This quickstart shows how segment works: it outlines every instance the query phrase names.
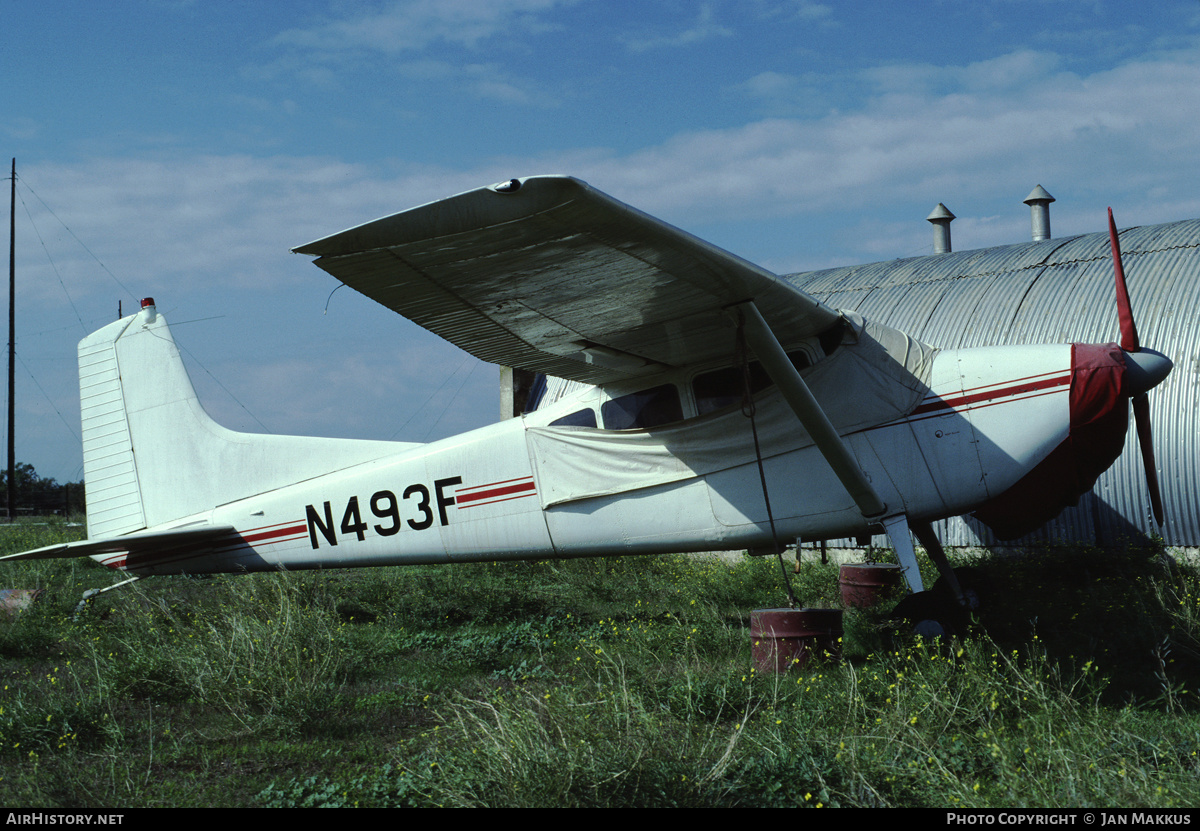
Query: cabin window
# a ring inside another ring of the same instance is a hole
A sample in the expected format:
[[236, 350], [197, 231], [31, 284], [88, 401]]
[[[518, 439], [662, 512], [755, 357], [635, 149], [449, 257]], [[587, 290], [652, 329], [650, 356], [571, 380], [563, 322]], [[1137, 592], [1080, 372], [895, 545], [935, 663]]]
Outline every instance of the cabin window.
[[617, 397], [603, 403], [601, 407], [601, 415], [606, 429], [645, 429], [681, 420], [683, 417], [682, 408], [678, 391], [673, 384], [665, 384], [653, 388]]
[[[692, 383], [698, 414], [702, 415], [740, 403], [743, 398], [744, 385], [741, 367], [727, 367], [697, 375]], [[758, 362], [751, 362], [750, 367], [750, 379], [752, 395], [770, 386], [771, 382], [765, 371]]]
[[551, 422], [549, 426], [567, 427], [565, 426], [597, 428], [597, 424], [596, 415], [594, 410], [589, 408], [580, 410], [559, 418]]
[[848, 323], [845, 318], [841, 318], [837, 323], [821, 333], [818, 337], [821, 347], [826, 357], [832, 354], [840, 345], [848, 327]]
[[[744, 387], [741, 367], [728, 367], [696, 375], [692, 382], [692, 387], [699, 416], [740, 403], [743, 399]], [[751, 395], [755, 395], [773, 384], [760, 362], [754, 361], [749, 364]], [[805, 369], [812, 363], [808, 354], [801, 349], [788, 353], [789, 358], [798, 371]]]

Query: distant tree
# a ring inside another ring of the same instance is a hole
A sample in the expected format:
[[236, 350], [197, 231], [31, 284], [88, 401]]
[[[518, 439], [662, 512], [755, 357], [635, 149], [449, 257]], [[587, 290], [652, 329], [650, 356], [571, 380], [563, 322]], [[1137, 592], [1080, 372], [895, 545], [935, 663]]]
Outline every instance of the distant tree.
[[[27, 515], [64, 514], [83, 511], [83, 482], [60, 484], [53, 478], [41, 478], [31, 464], [18, 462], [14, 465], [15, 497], [15, 512], [16, 516]], [[0, 469], [0, 512], [5, 504], [8, 485], [7, 469]]]

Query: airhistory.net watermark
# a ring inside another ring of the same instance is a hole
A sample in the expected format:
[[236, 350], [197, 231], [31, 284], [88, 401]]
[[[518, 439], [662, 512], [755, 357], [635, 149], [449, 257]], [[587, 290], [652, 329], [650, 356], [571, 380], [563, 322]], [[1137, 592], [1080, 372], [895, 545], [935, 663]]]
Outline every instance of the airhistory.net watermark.
[[8, 812], [5, 821], [5, 825], [121, 825], [124, 818], [124, 814], [91, 814], [34, 812]]

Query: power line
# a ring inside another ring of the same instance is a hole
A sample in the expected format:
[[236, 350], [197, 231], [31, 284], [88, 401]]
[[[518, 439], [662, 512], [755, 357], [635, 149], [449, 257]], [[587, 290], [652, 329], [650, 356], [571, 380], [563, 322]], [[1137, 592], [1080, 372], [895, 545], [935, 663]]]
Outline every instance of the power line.
[[107, 275], [132, 299], [137, 300], [138, 296], [120, 281], [111, 271], [50, 207], [29, 185], [23, 177], [21, 182], [42, 205], [48, 213], [55, 218], [70, 235], [96, 262]]

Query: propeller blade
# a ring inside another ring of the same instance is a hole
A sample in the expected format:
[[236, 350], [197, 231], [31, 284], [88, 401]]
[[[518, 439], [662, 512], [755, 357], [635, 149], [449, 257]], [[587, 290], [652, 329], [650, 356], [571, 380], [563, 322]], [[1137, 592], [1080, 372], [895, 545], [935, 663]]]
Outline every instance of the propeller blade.
[[1164, 511], [1157, 477], [1151, 430], [1149, 404], [1148, 397], [1144, 392], [1132, 399], [1136, 428], [1140, 446], [1153, 513], [1156, 523], [1161, 526], [1164, 520]]
[[1127, 289], [1119, 242], [1111, 207], [1109, 207], [1108, 214], [1111, 246], [1116, 282], [1117, 301], [1121, 335], [1120, 346], [1125, 352], [1135, 352], [1139, 350], [1140, 346]]
[[[1147, 370], [1135, 387], [1136, 391], [1132, 399], [1136, 428], [1144, 466], [1154, 519], [1159, 526], [1163, 524], [1164, 512], [1154, 456], [1148, 397], [1145, 390], [1156, 385], [1171, 369], [1170, 361], [1154, 352], [1153, 357], [1160, 360], [1143, 361], [1134, 360], [1138, 370]], [[1108, 212], [1110, 239], [1115, 276], [1117, 301], [1121, 335], [1120, 346], [1125, 353], [1138, 353], [1141, 349], [1127, 288], [1117, 231], [1111, 207]], [[1127, 355], [1127, 360], [1133, 355]]]

